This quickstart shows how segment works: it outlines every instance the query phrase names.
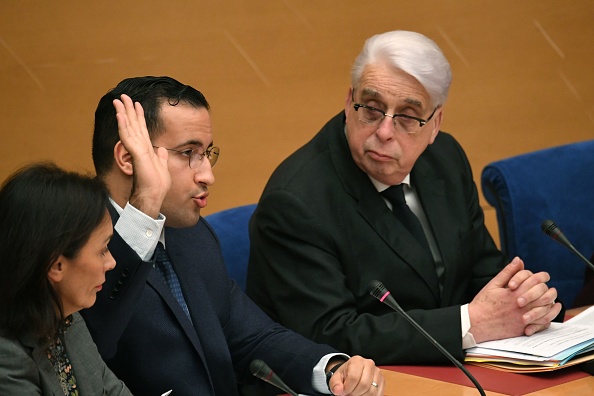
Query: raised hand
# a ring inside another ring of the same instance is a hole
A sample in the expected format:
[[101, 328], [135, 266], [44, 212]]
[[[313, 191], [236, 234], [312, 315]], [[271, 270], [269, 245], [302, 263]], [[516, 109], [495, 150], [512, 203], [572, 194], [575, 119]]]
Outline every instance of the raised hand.
[[167, 165], [168, 153], [164, 148], [154, 149], [149, 136], [145, 121], [143, 108], [139, 102], [133, 103], [130, 97], [122, 94], [121, 99], [115, 99], [113, 103], [116, 113], [120, 141], [124, 148], [128, 152], [131, 163], [127, 172], [133, 176], [133, 186], [129, 199], [129, 203], [149, 216], [157, 219], [163, 200], [171, 185], [171, 179]]

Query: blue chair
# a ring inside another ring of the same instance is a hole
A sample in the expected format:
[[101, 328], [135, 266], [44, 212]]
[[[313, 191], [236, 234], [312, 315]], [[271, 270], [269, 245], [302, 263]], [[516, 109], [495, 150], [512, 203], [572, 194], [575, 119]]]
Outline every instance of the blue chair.
[[549, 148], [516, 156], [491, 163], [482, 170], [481, 181], [483, 194], [489, 204], [495, 208], [502, 251], [510, 258], [518, 256], [524, 260], [526, 267], [534, 272], [547, 270], [552, 278], [548, 285], [556, 288], [560, 299], [567, 307], [571, 307], [576, 296], [583, 284], [586, 265], [565, 247], [553, 240], [541, 230], [541, 224], [548, 219], [553, 220], [580, 253], [589, 258], [594, 251], [594, 140]]
[[248, 228], [249, 221], [256, 207], [256, 204], [250, 204], [224, 210], [205, 216], [206, 221], [211, 225], [218, 237], [221, 245], [223, 257], [230, 277], [237, 282], [241, 289], [245, 291], [248, 260], [249, 260], [250, 244]]

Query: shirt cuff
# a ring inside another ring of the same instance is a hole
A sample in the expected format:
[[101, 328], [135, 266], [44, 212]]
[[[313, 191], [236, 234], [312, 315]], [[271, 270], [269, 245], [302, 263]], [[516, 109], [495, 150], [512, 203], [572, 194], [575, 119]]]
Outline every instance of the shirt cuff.
[[162, 233], [165, 221], [165, 217], [160, 213], [158, 219], [154, 219], [139, 210], [130, 204], [126, 204], [114, 228], [121, 237], [138, 255], [144, 261], [150, 261]]
[[472, 334], [469, 330], [471, 326], [469, 314], [468, 309], [468, 304], [466, 304], [461, 306], [460, 310], [461, 316], [462, 341], [462, 348], [467, 349], [476, 346], [476, 342]]
[[312, 378], [312, 385], [315, 390], [320, 393], [325, 394], [331, 394], [326, 383], [326, 374], [325, 369], [330, 359], [336, 356], [340, 356], [345, 358], [345, 360], [351, 359], [349, 356], [341, 353], [336, 353], [323, 356], [317, 364], [313, 369]]

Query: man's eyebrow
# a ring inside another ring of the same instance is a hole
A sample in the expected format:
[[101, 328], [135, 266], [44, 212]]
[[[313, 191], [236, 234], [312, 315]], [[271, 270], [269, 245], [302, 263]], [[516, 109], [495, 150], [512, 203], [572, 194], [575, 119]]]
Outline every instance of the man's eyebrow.
[[377, 90], [370, 88], [367, 87], [362, 89], [362, 93], [363, 95], [367, 95], [375, 97], [381, 96], [379, 92]]
[[[205, 145], [204, 143], [198, 140], [189, 140], [187, 141], [182, 143], [176, 146], [176, 147], [191, 146], [200, 147], [204, 147]], [[209, 148], [213, 146], [213, 142], [212, 142], [206, 147]]]
[[422, 108], [422, 102], [416, 99], [412, 98], [406, 98], [405, 101], [405, 103], [407, 103], [417, 107]]
[[[383, 96], [380, 92], [372, 88], [366, 87], [362, 89], [362, 94], [364, 95], [371, 96], [375, 98], [382, 98]], [[422, 108], [423, 106], [421, 101], [417, 99], [408, 97], [404, 101], [404, 102], [413, 106], [417, 107]]]

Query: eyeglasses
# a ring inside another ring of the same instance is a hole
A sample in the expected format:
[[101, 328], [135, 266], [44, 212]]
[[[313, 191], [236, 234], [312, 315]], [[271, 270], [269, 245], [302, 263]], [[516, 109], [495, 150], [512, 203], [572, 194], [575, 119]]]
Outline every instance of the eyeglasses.
[[392, 114], [394, 115], [387, 114], [383, 111], [377, 108], [358, 103], [354, 103], [354, 108], [357, 113], [359, 120], [365, 124], [376, 125], [380, 124], [385, 117], [387, 116], [392, 118], [396, 130], [411, 134], [417, 133], [419, 129], [425, 125], [432, 118], [436, 111], [437, 106], [433, 111], [427, 120], [405, 114]]
[[[210, 163], [211, 167], [214, 167], [218, 159], [220, 152], [220, 147], [214, 146], [207, 149], [202, 153], [199, 153], [197, 149], [175, 150], [177, 149], [164, 148], [167, 150], [188, 158], [188, 163], [190, 168], [194, 169], [198, 168], [204, 158], [207, 157]], [[160, 146], [154, 146], [153, 144], [153, 148], [160, 148]]]

